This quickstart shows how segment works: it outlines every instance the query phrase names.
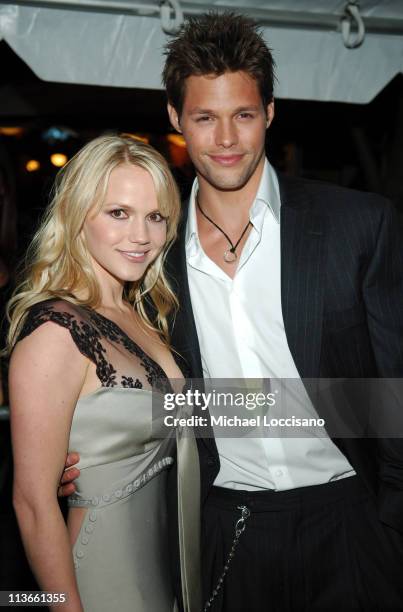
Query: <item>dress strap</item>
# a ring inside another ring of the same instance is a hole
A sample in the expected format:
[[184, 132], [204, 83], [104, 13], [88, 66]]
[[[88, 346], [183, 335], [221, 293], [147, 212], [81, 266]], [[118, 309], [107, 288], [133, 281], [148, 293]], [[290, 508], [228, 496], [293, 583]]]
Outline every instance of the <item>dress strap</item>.
[[68, 330], [78, 350], [96, 365], [96, 373], [103, 386], [111, 387], [117, 385], [116, 376], [116, 371], [106, 358], [106, 351], [102, 341], [102, 335], [97, 326], [92, 323], [89, 312], [84, 308], [64, 300], [56, 299], [41, 302], [33, 306], [28, 312], [18, 339], [21, 340], [29, 335], [42, 325], [50, 321]]

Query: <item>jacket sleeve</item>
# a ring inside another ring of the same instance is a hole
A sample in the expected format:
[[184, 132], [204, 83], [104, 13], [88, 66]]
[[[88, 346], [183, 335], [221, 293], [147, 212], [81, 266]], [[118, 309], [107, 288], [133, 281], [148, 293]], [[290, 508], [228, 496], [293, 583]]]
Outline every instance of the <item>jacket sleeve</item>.
[[403, 241], [399, 220], [391, 204], [387, 203], [385, 207], [377, 236], [375, 250], [366, 274], [364, 285], [364, 298], [366, 306], [368, 324], [379, 376], [377, 397], [381, 400], [374, 403], [375, 419], [380, 426], [375, 433], [378, 438], [378, 512], [381, 521], [403, 533]]
[[399, 220], [393, 207], [390, 203], [386, 202], [376, 239], [375, 249], [364, 279], [363, 291], [366, 308], [368, 324], [379, 376], [384, 377], [403, 377], [403, 238]]

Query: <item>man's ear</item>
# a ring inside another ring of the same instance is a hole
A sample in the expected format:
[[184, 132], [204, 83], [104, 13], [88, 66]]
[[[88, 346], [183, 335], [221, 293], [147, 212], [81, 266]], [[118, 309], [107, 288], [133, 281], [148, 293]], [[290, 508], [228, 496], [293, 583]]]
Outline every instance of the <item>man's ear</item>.
[[272, 100], [267, 106], [266, 112], [267, 116], [266, 128], [270, 128], [269, 127], [273, 119], [275, 114], [274, 107], [274, 100]]
[[178, 114], [175, 108], [169, 103], [168, 102], [167, 109], [171, 125], [177, 132], [182, 133], [181, 126], [180, 128], [180, 123]]

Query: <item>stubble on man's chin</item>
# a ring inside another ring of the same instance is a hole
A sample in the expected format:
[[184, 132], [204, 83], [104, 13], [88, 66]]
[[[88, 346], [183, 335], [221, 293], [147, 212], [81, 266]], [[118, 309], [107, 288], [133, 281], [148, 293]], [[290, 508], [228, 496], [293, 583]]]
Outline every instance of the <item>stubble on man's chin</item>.
[[262, 159], [262, 155], [252, 166], [247, 166], [238, 176], [230, 177], [225, 175], [225, 172], [221, 173], [217, 172], [212, 172], [209, 167], [201, 166], [198, 167], [195, 165], [196, 172], [198, 176], [203, 178], [209, 185], [218, 191], [226, 192], [239, 191], [245, 187], [254, 174]]

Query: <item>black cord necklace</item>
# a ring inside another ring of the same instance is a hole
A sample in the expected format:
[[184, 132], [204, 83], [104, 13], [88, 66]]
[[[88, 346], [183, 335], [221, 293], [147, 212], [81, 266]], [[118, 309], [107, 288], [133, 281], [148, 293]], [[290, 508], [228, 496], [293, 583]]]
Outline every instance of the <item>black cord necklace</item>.
[[196, 196], [196, 203], [202, 215], [223, 234], [228, 241], [232, 248], [226, 250], [223, 255], [223, 258], [226, 263], [232, 263], [236, 261], [237, 257], [236, 249], [241, 241], [251, 223], [249, 220], [237, 242], [236, 241], [235, 246], [232, 241], [223, 229], [216, 224], [202, 209], [199, 203], [198, 196]]

